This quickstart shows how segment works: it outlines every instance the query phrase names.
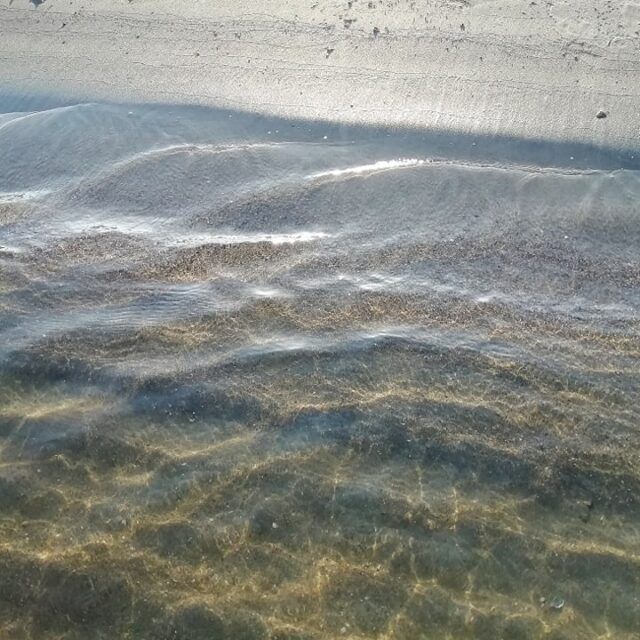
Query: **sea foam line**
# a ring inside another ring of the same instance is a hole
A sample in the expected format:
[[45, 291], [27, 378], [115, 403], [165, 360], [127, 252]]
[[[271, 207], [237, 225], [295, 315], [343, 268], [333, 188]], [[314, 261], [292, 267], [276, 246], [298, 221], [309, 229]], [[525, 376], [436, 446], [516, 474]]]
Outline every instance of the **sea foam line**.
[[373, 163], [340, 169], [336, 169], [312, 174], [309, 178], [332, 177], [337, 177], [345, 175], [360, 175], [373, 172], [395, 169], [420, 166], [427, 163], [427, 160], [414, 158], [377, 161]]
[[23, 191], [13, 192], [0, 192], [0, 203], [7, 203], [34, 200], [45, 196], [51, 193], [51, 190], [42, 189], [40, 190]]
[[177, 238], [168, 244], [179, 245], [218, 244], [222, 245], [239, 244], [249, 244], [266, 242], [276, 245], [292, 244], [302, 242], [310, 242], [331, 237], [331, 234], [323, 232], [300, 231], [302, 232], [282, 233], [229, 234], [187, 234]]

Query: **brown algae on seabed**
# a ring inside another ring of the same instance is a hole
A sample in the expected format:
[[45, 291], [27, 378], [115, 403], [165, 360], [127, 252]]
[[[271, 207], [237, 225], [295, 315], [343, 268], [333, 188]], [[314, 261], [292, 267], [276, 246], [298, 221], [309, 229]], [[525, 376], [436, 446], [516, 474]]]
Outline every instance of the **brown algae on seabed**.
[[[633, 217], [638, 185], [634, 171], [569, 173], [471, 165], [420, 166], [311, 180], [297, 172], [302, 157], [311, 175], [333, 168], [371, 166], [372, 145], [330, 149], [309, 145], [234, 150], [241, 160], [221, 162], [211, 150], [190, 147], [183, 156], [140, 153], [131, 176], [111, 156], [86, 171], [56, 194], [30, 203], [29, 219], [4, 211], [0, 280], [0, 636], [9, 640], [385, 639], [636, 640], [640, 626], [640, 505], [639, 360], [637, 220]], [[224, 178], [245, 194], [240, 203], [227, 203]], [[122, 208], [124, 193], [159, 198], [147, 211], [143, 196]], [[206, 176], [217, 176], [211, 191], [202, 190]], [[292, 193], [299, 193], [300, 209], [289, 207]], [[303, 240], [300, 230], [326, 233]], [[284, 183], [270, 180], [281, 169]]]

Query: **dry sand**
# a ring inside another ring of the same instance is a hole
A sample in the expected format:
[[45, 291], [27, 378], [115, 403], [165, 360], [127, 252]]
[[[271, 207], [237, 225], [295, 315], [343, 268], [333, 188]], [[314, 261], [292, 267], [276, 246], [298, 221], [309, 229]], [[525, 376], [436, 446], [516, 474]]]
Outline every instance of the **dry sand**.
[[[5, 91], [61, 92], [78, 98], [204, 104], [296, 117], [391, 125], [411, 125], [476, 134], [489, 133], [587, 143], [636, 151], [640, 131], [640, 3], [636, 0], [420, 0], [295, 0], [101, 0], [95, 3], [66, 0], [46, 0], [35, 5], [27, 0], [0, 0], [0, 79]], [[601, 109], [608, 117], [595, 117]]]

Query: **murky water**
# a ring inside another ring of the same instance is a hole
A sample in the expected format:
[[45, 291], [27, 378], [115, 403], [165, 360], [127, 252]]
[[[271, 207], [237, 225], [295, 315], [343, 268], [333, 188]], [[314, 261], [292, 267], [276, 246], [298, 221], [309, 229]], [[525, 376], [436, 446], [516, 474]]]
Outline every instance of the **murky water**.
[[547, 640], [640, 638], [640, 171], [636, 159], [591, 149], [291, 123], [199, 109], [86, 104], [54, 107], [12, 104], [0, 118], [0, 634], [9, 639], [290, 640], [333, 638]]

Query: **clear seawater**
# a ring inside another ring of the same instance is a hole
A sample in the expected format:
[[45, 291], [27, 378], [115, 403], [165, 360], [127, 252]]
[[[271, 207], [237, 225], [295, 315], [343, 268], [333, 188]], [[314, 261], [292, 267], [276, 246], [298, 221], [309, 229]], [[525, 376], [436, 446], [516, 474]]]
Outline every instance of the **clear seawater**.
[[411, 131], [391, 131], [269, 119], [247, 114], [173, 106], [49, 103], [4, 98], [0, 116], [0, 637], [7, 640], [320, 640], [333, 638], [403, 640], [632, 640], [640, 637], [640, 166], [634, 156], [584, 146]]

